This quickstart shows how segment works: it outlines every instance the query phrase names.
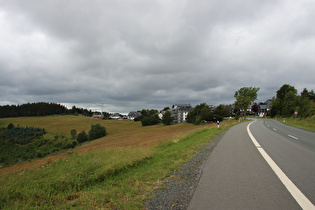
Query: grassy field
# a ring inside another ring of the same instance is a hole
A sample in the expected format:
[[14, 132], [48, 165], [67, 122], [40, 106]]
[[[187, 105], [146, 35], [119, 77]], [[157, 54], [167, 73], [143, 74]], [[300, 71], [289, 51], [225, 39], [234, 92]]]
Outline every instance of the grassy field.
[[[303, 119], [296, 119], [292, 117], [293, 118], [285, 118], [285, 123], [292, 126], [315, 132], [315, 114], [314, 116]], [[282, 119], [277, 118], [282, 122], [284, 122], [284, 121], [283, 117]]]
[[99, 123], [107, 128], [108, 135], [100, 139], [85, 143], [73, 150], [69, 150], [64, 153], [27, 163], [6, 168], [0, 170], [0, 208], [6, 209], [53, 208], [81, 208], [130, 209], [142, 209], [144, 201], [151, 198], [150, 193], [158, 188], [163, 187], [163, 179], [182, 164], [188, 161], [193, 154], [203, 145], [209, 142], [219, 133], [236, 123], [235, 121], [227, 121], [220, 124], [220, 129], [216, 129], [216, 124], [197, 126], [185, 123], [169, 126], [158, 125], [146, 127], [142, 127], [140, 123], [130, 121], [100, 120], [70, 116], [53, 116], [49, 117], [14, 118], [0, 119], [0, 126], [7, 126], [10, 122], [16, 125], [40, 127], [45, 128], [48, 133], [63, 133], [70, 136], [70, 130], [75, 129], [79, 132], [83, 130], [88, 131], [91, 124]]

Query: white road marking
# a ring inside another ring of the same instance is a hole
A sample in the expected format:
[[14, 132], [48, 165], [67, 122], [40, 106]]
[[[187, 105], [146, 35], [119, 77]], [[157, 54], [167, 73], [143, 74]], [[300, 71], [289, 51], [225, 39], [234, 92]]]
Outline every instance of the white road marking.
[[292, 135], [288, 134], [288, 136], [294, 139], [298, 140], [298, 138]]
[[274, 127], [273, 130], [277, 131], [276, 127], [275, 129]]
[[250, 126], [253, 122], [251, 122], [247, 127], [247, 131], [252, 141], [257, 148], [260, 153], [264, 158], [269, 165], [281, 181], [297, 202], [301, 207], [303, 209], [315, 209], [315, 207], [308, 199], [294, 184], [271, 158], [260, 145], [252, 134], [249, 128]]

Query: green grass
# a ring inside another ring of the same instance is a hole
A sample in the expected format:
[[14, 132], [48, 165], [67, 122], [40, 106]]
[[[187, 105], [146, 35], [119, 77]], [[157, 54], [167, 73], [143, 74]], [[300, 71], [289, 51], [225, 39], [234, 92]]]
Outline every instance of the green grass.
[[[73, 147], [77, 144], [77, 141], [70, 139], [65, 138], [65, 134], [55, 134], [53, 138], [48, 139], [45, 130], [37, 127], [32, 127], [12, 126], [10, 129], [5, 127], [0, 127], [0, 169], [12, 165], [16, 164], [18, 162], [29, 161], [36, 158], [41, 158], [46, 156], [54, 152]], [[45, 134], [45, 138], [43, 137]]]
[[[296, 119], [292, 117], [293, 118], [285, 118], [285, 123], [292, 126], [308, 130], [315, 132], [315, 114], [314, 116], [303, 119]], [[281, 119], [281, 120], [283, 123], [283, 119]], [[280, 119], [279, 117], [278, 120], [280, 120]]]
[[191, 156], [197, 152], [201, 146], [206, 144], [214, 138], [213, 137], [233, 125], [223, 125], [219, 129], [215, 128], [198, 130], [173, 137], [166, 141], [158, 143], [153, 147], [127, 147], [102, 149], [98, 151], [79, 153], [70, 151], [66, 157], [52, 162], [49, 161], [41, 167], [8, 175], [1, 176], [0, 183], [0, 209], [7, 209], [53, 208], [86, 208], [90, 209], [94, 208], [117, 209], [143, 209], [143, 202], [148, 199], [152, 198], [150, 193], [159, 188], [163, 187], [163, 179], [171, 174], [171, 172], [190, 160]]

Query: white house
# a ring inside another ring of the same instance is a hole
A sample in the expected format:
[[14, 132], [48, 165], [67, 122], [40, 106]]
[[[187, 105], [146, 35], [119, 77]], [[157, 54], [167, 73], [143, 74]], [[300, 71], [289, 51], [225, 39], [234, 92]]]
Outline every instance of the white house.
[[192, 108], [193, 107], [189, 104], [175, 104], [172, 109], [171, 112], [171, 113], [174, 118], [174, 122], [177, 123], [185, 122], [186, 120], [186, 118], [189, 112]]

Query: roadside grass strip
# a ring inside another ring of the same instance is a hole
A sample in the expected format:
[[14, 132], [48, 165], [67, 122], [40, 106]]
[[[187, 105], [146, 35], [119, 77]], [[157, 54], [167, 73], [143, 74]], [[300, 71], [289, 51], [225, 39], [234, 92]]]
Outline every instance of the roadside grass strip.
[[102, 149], [98, 151], [88, 152], [80, 154], [70, 150], [65, 158], [50, 162], [50, 161], [38, 168], [1, 176], [0, 183], [1, 187], [0, 194], [0, 209], [6, 209], [54, 208], [85, 208], [90, 209], [94, 208], [115, 209], [143, 209], [143, 202], [152, 198], [152, 192], [164, 186], [164, 178], [170, 175], [173, 170], [177, 169], [183, 164], [189, 161], [192, 155], [196, 153], [202, 146], [210, 142], [217, 135], [235, 124], [229, 125], [225, 125], [219, 128], [210, 128], [198, 130], [171, 138], [152, 147], [126, 147], [107, 149]]
[[183, 163], [188, 162], [192, 155], [196, 153], [202, 146], [210, 142], [216, 135], [232, 126], [230, 125], [225, 125], [219, 128], [201, 129], [185, 134], [176, 136], [151, 147], [127, 147], [115, 148], [83, 153], [78, 153], [73, 151], [69, 151], [65, 158], [50, 162], [50, 161], [38, 168], [19, 172], [19, 173], [3, 175], [0, 180], [1, 189], [0, 192], [0, 209], [6, 209], [54, 208], [86, 208], [125, 209], [143, 209], [143, 202], [148, 199], [152, 198], [151, 192], [163, 187], [164, 183], [164, 178], [170, 175], [172, 171], [180, 167]]

